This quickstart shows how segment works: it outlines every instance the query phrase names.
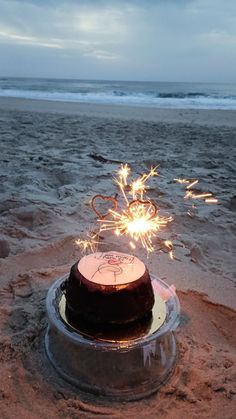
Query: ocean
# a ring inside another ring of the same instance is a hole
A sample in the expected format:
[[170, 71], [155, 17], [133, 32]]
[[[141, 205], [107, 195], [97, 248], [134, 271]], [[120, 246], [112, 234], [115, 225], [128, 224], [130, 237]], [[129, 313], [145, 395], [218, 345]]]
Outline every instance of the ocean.
[[236, 109], [236, 84], [202, 83], [158, 82], [105, 81], [64, 79], [15, 78], [5, 78], [0, 78], [0, 97], [12, 97], [30, 99], [87, 103], [139, 106], [165, 108], [206, 109]]

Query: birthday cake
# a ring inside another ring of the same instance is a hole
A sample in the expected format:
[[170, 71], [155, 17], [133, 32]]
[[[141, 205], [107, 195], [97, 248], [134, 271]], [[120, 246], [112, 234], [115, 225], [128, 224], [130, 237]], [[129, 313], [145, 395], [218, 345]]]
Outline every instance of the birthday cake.
[[143, 262], [134, 256], [128, 254], [111, 251], [102, 253], [98, 252], [82, 257], [80, 261], [74, 264], [71, 269], [69, 277], [64, 284], [64, 289], [66, 300], [66, 309], [67, 315], [93, 323], [108, 324], [112, 323], [117, 324], [125, 324], [148, 316], [151, 312], [154, 302], [154, 295], [148, 270]]

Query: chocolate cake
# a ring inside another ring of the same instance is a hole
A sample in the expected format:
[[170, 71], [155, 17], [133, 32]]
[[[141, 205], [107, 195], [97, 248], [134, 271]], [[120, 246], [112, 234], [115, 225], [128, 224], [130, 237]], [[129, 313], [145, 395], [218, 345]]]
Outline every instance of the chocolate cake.
[[78, 318], [93, 323], [108, 324], [112, 323], [119, 324], [124, 324], [148, 316], [151, 312], [154, 302], [154, 295], [149, 274], [147, 269], [143, 262], [134, 256], [127, 254], [112, 251], [103, 253], [94, 253], [84, 257], [78, 262], [72, 266], [69, 277], [64, 284], [64, 288], [66, 300], [66, 314], [74, 319]]

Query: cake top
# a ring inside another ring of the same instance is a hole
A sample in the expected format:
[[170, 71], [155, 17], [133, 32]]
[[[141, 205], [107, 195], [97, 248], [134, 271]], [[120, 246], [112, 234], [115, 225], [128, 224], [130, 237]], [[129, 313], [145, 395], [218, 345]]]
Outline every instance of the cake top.
[[138, 279], [144, 274], [146, 269], [144, 263], [136, 257], [128, 254], [112, 251], [108, 252], [97, 252], [83, 257], [79, 262], [77, 267], [80, 273], [88, 280], [95, 283], [103, 285], [118, 285], [125, 284], [133, 282]]

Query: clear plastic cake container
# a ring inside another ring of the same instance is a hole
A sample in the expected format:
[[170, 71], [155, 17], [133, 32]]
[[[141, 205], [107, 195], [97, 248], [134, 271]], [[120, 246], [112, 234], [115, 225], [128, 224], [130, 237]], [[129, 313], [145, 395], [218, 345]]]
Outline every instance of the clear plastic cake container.
[[59, 374], [67, 381], [84, 391], [121, 401], [136, 400], [154, 393], [161, 385], [165, 383], [174, 370], [177, 356], [176, 342], [174, 333], [179, 321], [180, 307], [178, 298], [174, 290], [161, 280], [156, 277], [152, 276], [152, 281], [155, 298], [155, 303], [151, 320], [147, 323], [132, 327], [124, 332], [111, 331], [107, 334], [86, 330], [78, 330], [67, 320], [65, 312], [65, 296], [60, 287], [67, 277], [59, 278], [49, 289], [46, 302], [48, 321], [48, 326], [45, 338], [45, 347], [48, 358]]

